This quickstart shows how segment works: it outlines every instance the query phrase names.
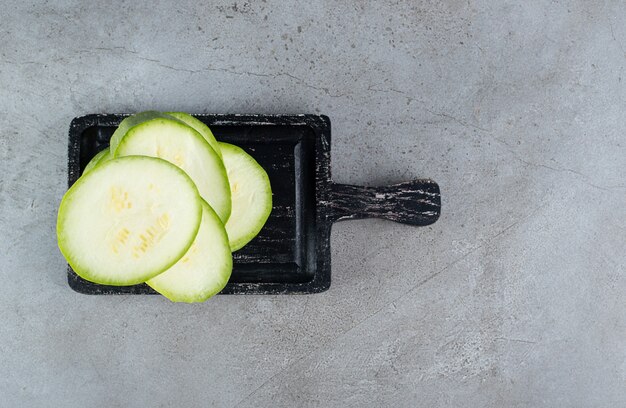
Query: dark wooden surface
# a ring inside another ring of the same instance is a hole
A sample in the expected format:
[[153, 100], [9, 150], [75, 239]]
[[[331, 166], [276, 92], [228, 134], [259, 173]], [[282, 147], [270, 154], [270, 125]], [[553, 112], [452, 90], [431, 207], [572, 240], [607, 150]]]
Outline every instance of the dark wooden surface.
[[381, 218], [402, 223], [421, 226], [431, 224], [437, 220], [440, 214], [440, 193], [438, 185], [430, 180], [415, 180], [390, 186], [378, 187], [368, 187], [331, 183], [331, 199], [328, 205], [333, 215], [336, 220], [371, 218]]
[[[271, 215], [260, 234], [245, 247], [234, 253], [234, 267], [231, 279], [222, 294], [280, 294], [313, 293], [324, 291], [330, 286], [331, 271], [330, 252], [330, 232], [332, 223], [337, 220], [374, 217], [415, 225], [427, 225], [436, 221], [440, 212], [440, 198], [437, 184], [428, 180], [416, 180], [391, 186], [377, 188], [345, 185], [332, 183], [330, 169], [330, 122], [327, 117], [315, 115], [196, 115], [210, 127], [218, 140], [236, 144], [253, 156], [266, 169], [272, 185], [274, 205]], [[70, 186], [76, 181], [91, 158], [99, 151], [107, 147], [112, 131], [127, 114], [106, 114], [76, 117], [70, 126], [68, 180]], [[68, 280], [71, 287], [78, 292], [90, 294], [154, 294], [153, 290], [145, 284], [125, 287], [104, 286], [85, 281], [68, 268]]]

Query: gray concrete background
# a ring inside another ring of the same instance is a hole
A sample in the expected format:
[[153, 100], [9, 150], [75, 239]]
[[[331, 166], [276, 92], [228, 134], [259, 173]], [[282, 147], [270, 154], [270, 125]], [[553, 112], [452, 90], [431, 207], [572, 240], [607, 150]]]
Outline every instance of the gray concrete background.
[[[623, 2], [553, 1], [521, 2], [464, 1], [304, 2], [168, 2], [4, 2], [0, 17], [0, 388], [1, 406], [194, 407], [626, 407], [626, 72], [626, 7]], [[72, 118], [86, 113], [136, 111], [148, 109], [173, 109], [194, 112], [325, 113], [333, 123], [333, 179], [345, 183], [379, 185], [426, 176], [440, 183], [443, 196], [443, 217], [431, 227], [417, 228], [376, 220], [341, 222], [334, 227], [332, 237], [333, 283], [329, 292], [308, 296], [222, 296], [200, 305], [176, 305], [158, 297], [92, 297], [74, 294], [65, 283], [65, 263], [55, 244], [56, 209], [66, 186], [67, 127]]]

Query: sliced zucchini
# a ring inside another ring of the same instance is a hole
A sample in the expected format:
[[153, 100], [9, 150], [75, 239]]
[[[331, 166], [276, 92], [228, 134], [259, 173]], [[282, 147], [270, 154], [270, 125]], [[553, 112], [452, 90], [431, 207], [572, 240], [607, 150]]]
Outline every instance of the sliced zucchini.
[[111, 137], [110, 142], [110, 152], [114, 155], [119, 143], [129, 130], [133, 127], [139, 124], [155, 118], [173, 118], [161, 112], [157, 111], [145, 111], [133, 115], [126, 118], [120, 123], [114, 133]]
[[232, 209], [231, 217], [225, 225], [232, 252], [240, 249], [255, 237], [260, 231], [270, 215], [272, 208], [272, 193], [269, 178], [264, 169], [248, 154], [243, 149], [230, 144], [221, 142], [219, 143], [227, 173], [231, 191]]
[[222, 156], [219, 145], [212, 132], [208, 126], [198, 119], [191, 115], [183, 112], [166, 112], [166, 115], [169, 115], [185, 123], [193, 128], [205, 138], [205, 139], [222, 159]]
[[95, 167], [97, 165], [102, 162], [107, 161], [110, 157], [110, 153], [109, 155], [110, 150], [107, 148], [97, 153], [88, 163], [83, 171], [83, 175]]
[[217, 154], [200, 134], [192, 128], [175, 119], [158, 118], [146, 121], [131, 128], [120, 142], [115, 153], [115, 157], [121, 157], [131, 155], [142, 155], [162, 158], [176, 165], [185, 171], [195, 183], [201, 195], [215, 211], [224, 223], [228, 220], [231, 210], [231, 204], [230, 189], [224, 165]]
[[185, 255], [174, 265], [170, 269], [145, 282], [152, 288], [172, 301], [177, 302], [202, 302], [221, 291], [229, 280], [232, 270], [232, 257], [227, 235], [223, 225], [216, 213], [203, 201], [202, 221], [197, 235], [192, 245]]
[[164, 160], [149, 157], [131, 156], [112, 160], [97, 166], [78, 180], [65, 194], [60, 205], [57, 223], [57, 235], [59, 248], [70, 265], [79, 276], [96, 283], [110, 285], [131, 285], [143, 282], [166, 270], [178, 261], [187, 251], [193, 242], [200, 226], [202, 211], [202, 201], [194, 183], [182, 170]]

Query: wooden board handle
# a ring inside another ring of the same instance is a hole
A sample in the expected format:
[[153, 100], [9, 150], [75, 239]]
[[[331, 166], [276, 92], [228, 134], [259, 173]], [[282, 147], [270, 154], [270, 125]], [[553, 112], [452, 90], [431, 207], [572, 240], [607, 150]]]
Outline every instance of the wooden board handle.
[[383, 187], [366, 187], [332, 183], [331, 188], [331, 200], [330, 204], [332, 217], [336, 220], [372, 218], [382, 218], [391, 220], [396, 222], [420, 226], [432, 224], [439, 218], [441, 205], [440, 192], [439, 186], [431, 180], [415, 180]]

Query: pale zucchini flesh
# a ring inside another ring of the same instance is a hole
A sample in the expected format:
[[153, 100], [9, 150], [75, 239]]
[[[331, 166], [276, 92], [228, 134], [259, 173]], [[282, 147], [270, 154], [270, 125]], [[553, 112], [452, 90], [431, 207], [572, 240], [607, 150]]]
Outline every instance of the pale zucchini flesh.
[[130, 116], [122, 120], [114, 132], [110, 139], [110, 150], [112, 155], [114, 156], [120, 142], [129, 130], [133, 127], [150, 120], [158, 118], [166, 118], [173, 119], [175, 118], [158, 111], [145, 111]]
[[172, 301], [177, 302], [202, 302], [221, 291], [229, 280], [232, 270], [232, 257], [225, 229], [217, 214], [211, 209], [209, 205], [203, 202], [203, 208], [201, 225], [194, 241], [187, 253], [174, 265], [170, 269], [145, 282], [152, 288]]
[[244, 246], [258, 234], [267, 220], [272, 210], [272, 193], [269, 178], [264, 169], [258, 164], [256, 160], [239, 147], [227, 143], [219, 142], [228, 176], [231, 192], [232, 209], [231, 216], [225, 225], [232, 251], [236, 251]]
[[187, 251], [193, 242], [200, 226], [202, 213], [202, 201], [193, 181], [180, 169], [164, 160], [148, 157], [130, 156], [111, 160], [97, 166], [78, 180], [65, 194], [59, 208], [57, 224], [57, 235], [59, 248], [75, 272], [85, 279], [96, 283], [110, 285], [131, 285], [140, 283], [161, 273], [177, 262]]
[[194, 128], [197, 132], [201, 134], [218, 155], [221, 159], [222, 156], [219, 145], [212, 132], [208, 126], [198, 119], [189, 114], [182, 112], [166, 112], [166, 115], [172, 116], [181, 121]]
[[177, 120], [164, 118], [157, 118], [142, 123], [131, 128], [122, 139], [115, 153], [116, 158], [131, 155], [141, 155], [161, 158], [176, 165], [186, 172], [195, 183], [201, 195], [215, 211], [223, 222], [227, 221], [231, 212], [231, 199], [230, 188], [224, 164], [217, 154], [200, 134], [192, 128]]

